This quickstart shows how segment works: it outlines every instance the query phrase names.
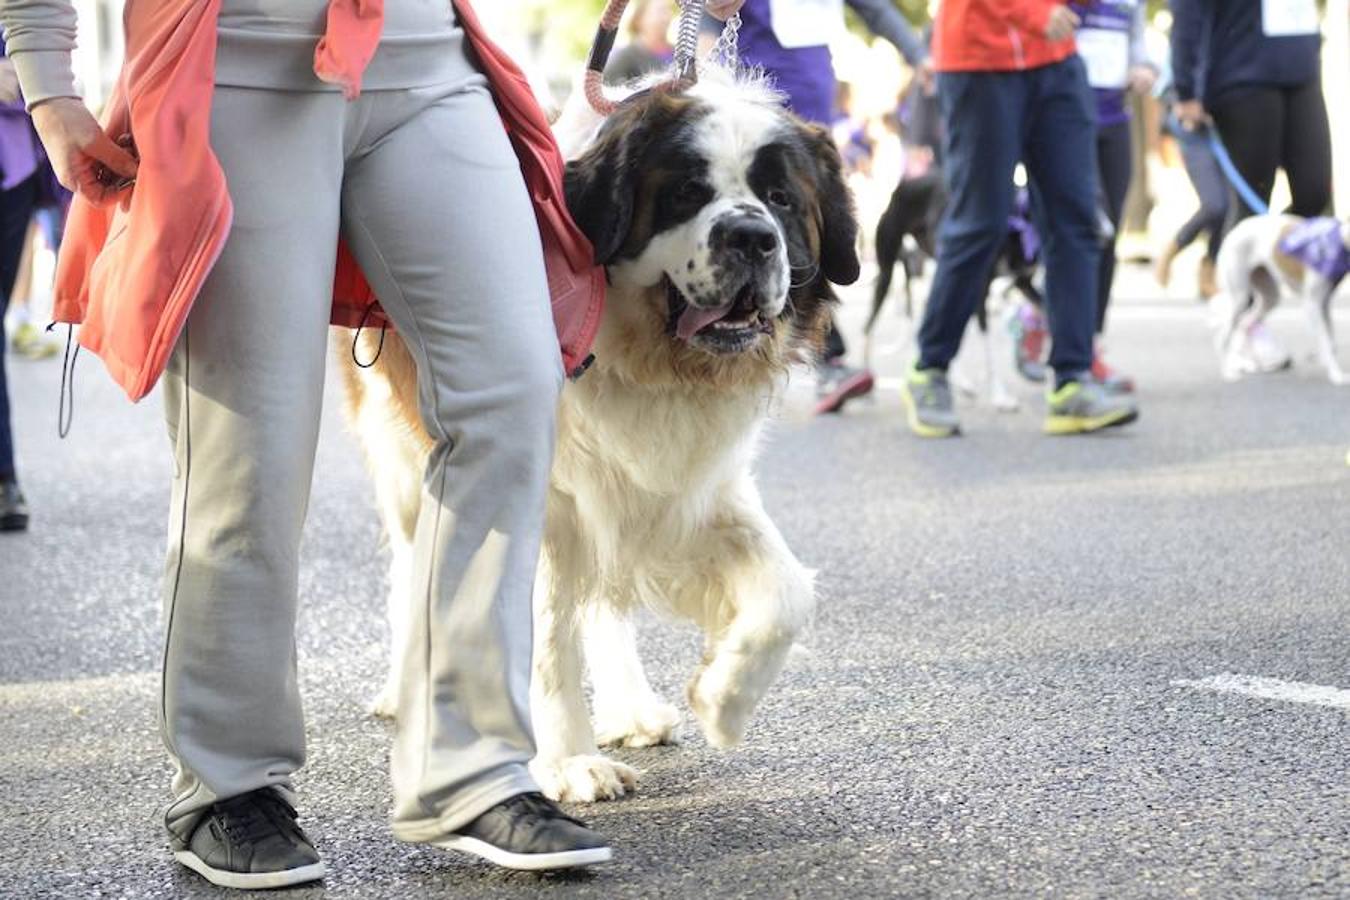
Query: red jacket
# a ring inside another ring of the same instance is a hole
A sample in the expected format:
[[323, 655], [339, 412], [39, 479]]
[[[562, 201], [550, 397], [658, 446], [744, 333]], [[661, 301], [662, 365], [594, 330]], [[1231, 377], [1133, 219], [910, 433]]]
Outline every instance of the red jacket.
[[941, 0], [932, 38], [932, 59], [936, 71], [1017, 71], [1045, 66], [1067, 58], [1077, 52], [1073, 38], [1051, 43], [1044, 35], [1050, 12], [1055, 6], [1066, 5], [1064, 0]]
[[[209, 114], [214, 83], [216, 28], [220, 0], [132, 0], [126, 4], [127, 58], [104, 127], [112, 136], [133, 133], [140, 160], [137, 183], [122, 205], [99, 208], [78, 197], [72, 208], [58, 264], [55, 307], [56, 321], [81, 324], [79, 343], [102, 358], [114, 378], [134, 401], [149, 393], [162, 374], [200, 288], [216, 262], [230, 230], [233, 210], [223, 173], [209, 145]], [[520, 70], [487, 37], [467, 0], [450, 0], [488, 78], [536, 210], [563, 364], [570, 374], [582, 366], [594, 341], [604, 300], [605, 276], [594, 264], [593, 248], [567, 213], [562, 181], [563, 161], [545, 118]], [[379, 33], [380, 3], [369, 0], [331, 0], [327, 33], [316, 54], [316, 72], [354, 93]], [[378, 327], [386, 323], [369, 286], [350, 252], [339, 246], [332, 320], [336, 325]]]

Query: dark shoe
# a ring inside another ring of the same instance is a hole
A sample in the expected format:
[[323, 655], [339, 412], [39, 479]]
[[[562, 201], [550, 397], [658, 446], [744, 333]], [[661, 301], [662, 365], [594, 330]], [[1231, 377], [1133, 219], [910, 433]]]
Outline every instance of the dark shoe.
[[16, 481], [6, 481], [0, 484], [0, 532], [17, 532], [26, 530], [29, 522], [29, 513], [25, 498]]
[[493, 807], [458, 832], [429, 842], [432, 846], [474, 854], [505, 868], [520, 870], [552, 870], [591, 865], [611, 860], [612, 852], [606, 841], [580, 821], [565, 814], [553, 803], [541, 794], [532, 792], [515, 796]]
[[218, 886], [251, 890], [287, 887], [324, 878], [325, 867], [312, 843], [296, 823], [297, 811], [273, 788], [262, 788], [212, 805], [194, 831], [186, 848], [174, 852], [176, 860]]
[[821, 414], [840, 412], [849, 400], [871, 393], [875, 386], [875, 379], [871, 370], [853, 368], [838, 362], [826, 362], [817, 367], [817, 403], [814, 413]]

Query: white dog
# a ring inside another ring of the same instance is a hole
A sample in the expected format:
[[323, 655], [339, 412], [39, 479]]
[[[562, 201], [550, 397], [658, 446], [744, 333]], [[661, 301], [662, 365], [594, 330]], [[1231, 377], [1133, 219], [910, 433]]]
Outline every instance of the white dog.
[[[693, 91], [676, 95], [654, 91], [631, 100], [603, 123], [564, 125], [582, 137], [583, 153], [568, 156], [567, 204], [608, 270], [611, 285], [590, 371], [563, 390], [536, 602], [535, 667], [531, 702], [539, 752], [531, 768], [542, 789], [554, 799], [589, 801], [619, 796], [635, 787], [636, 771], [599, 754], [598, 745], [646, 746], [677, 741], [680, 715], [650, 688], [638, 657], [630, 615], [645, 607], [691, 619], [705, 632], [705, 652], [687, 687], [687, 700], [710, 744], [723, 748], [742, 740], [750, 713], [777, 674], [814, 605], [813, 574], [799, 563], [762, 506], [751, 468], [772, 396], [803, 346], [818, 338], [833, 297], [830, 283], [850, 283], [859, 276], [853, 209], [830, 134], [791, 117], [763, 85], [709, 71]], [[394, 655], [400, 654], [412, 536], [429, 442], [416, 417], [416, 370], [407, 349], [391, 338], [373, 369], [345, 365], [350, 416], [372, 466], [382, 517], [393, 548], [390, 607]], [[594, 691], [594, 727], [582, 691], [582, 636]], [[376, 707], [387, 715], [395, 707], [396, 681], [391, 679]], [[377, 337], [361, 335], [370, 354]]]
[[1217, 342], [1223, 378], [1234, 381], [1253, 369], [1249, 330], [1263, 320], [1286, 292], [1300, 299], [1316, 342], [1317, 357], [1332, 384], [1347, 384], [1347, 378], [1336, 357], [1331, 312], [1332, 295], [1350, 265], [1350, 223], [1327, 218], [1306, 220], [1289, 215], [1263, 215], [1242, 220], [1225, 238], [1216, 263], [1222, 301], [1215, 307], [1221, 319]]

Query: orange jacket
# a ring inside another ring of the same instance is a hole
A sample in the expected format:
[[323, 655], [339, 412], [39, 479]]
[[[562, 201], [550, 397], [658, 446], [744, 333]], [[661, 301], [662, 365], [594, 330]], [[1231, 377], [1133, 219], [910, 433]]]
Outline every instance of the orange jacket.
[[[111, 136], [132, 133], [140, 159], [137, 183], [123, 204], [99, 208], [78, 197], [73, 204], [58, 264], [55, 307], [56, 321], [82, 324], [78, 341], [98, 356], [133, 401], [148, 395], [161, 376], [198, 292], [220, 254], [232, 225], [232, 207], [223, 173], [209, 145], [209, 117], [214, 82], [216, 29], [220, 0], [132, 0], [126, 4], [127, 58], [103, 125]], [[568, 215], [563, 192], [563, 161], [545, 117], [519, 68], [487, 38], [468, 0], [452, 0], [460, 23], [488, 78], [536, 210], [564, 369], [574, 374], [583, 367], [598, 328], [605, 287], [604, 271], [595, 266], [593, 248]], [[377, 43], [383, 3], [378, 0], [331, 0], [326, 36], [316, 50], [316, 70], [323, 79], [343, 84], [349, 97], [359, 90], [360, 76]], [[347, 248], [339, 245], [332, 323], [349, 327], [387, 325], [370, 287]]]
[[1065, 0], [941, 0], [932, 38], [932, 59], [936, 71], [1017, 71], [1045, 66], [1067, 58], [1077, 52], [1073, 38], [1052, 43], [1043, 36], [1053, 7], [1065, 4]]

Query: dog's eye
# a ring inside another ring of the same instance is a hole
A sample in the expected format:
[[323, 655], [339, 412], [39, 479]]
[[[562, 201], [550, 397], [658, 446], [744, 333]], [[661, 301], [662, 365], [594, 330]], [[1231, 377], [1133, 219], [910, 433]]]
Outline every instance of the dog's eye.
[[704, 183], [694, 180], [687, 180], [680, 183], [675, 190], [672, 198], [676, 206], [682, 209], [696, 209], [701, 207], [712, 199], [712, 189]]
[[768, 190], [766, 197], [767, 202], [774, 206], [786, 209], [790, 209], [793, 203], [791, 195], [786, 190], [779, 188]]

